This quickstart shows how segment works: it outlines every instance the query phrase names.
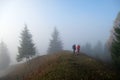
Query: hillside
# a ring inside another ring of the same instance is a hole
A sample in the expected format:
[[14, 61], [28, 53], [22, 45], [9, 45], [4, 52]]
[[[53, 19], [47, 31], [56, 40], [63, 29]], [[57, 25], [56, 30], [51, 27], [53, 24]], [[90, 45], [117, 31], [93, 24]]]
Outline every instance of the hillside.
[[91, 58], [81, 53], [78, 55], [73, 55], [72, 52], [68, 51], [63, 51], [65, 52], [60, 52], [55, 54], [49, 55], [40, 56], [33, 59], [25, 63], [20, 64], [10, 73], [4, 77], [0, 79], [1, 80], [120, 80], [119, 76], [115, 70], [116, 69], [109, 68], [108, 65], [106, 65], [101, 62]]

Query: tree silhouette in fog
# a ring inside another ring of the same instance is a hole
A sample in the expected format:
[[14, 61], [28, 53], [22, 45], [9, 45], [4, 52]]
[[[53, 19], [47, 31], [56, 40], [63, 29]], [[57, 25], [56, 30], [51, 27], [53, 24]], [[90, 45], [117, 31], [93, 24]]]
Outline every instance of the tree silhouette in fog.
[[52, 35], [52, 40], [51, 38], [48, 50], [48, 53], [55, 53], [55, 52], [63, 50], [63, 45], [61, 40], [60, 39], [58, 30], [57, 30], [55, 26], [54, 31]]
[[8, 50], [6, 44], [2, 41], [0, 44], [0, 69], [4, 69], [8, 67], [10, 63], [10, 58]]
[[120, 11], [115, 21], [113, 29], [113, 37], [114, 37], [112, 42], [111, 49], [111, 53], [113, 61], [117, 68], [120, 69]]
[[81, 47], [81, 51], [90, 56], [93, 56], [91, 55], [92, 53], [92, 47], [90, 43], [88, 41], [86, 44]]
[[104, 53], [103, 48], [103, 46], [101, 41], [98, 41], [94, 47], [93, 52], [96, 58], [102, 60], [102, 59], [104, 56], [103, 51]]
[[32, 55], [33, 57], [36, 53], [35, 47], [32, 39], [32, 33], [31, 35], [28, 29], [26, 24], [24, 28], [24, 29], [21, 34], [20, 46], [18, 48], [19, 55], [18, 53], [17, 57], [17, 61], [20, 61], [24, 59], [22, 58], [30, 59], [28, 58], [32, 58]]

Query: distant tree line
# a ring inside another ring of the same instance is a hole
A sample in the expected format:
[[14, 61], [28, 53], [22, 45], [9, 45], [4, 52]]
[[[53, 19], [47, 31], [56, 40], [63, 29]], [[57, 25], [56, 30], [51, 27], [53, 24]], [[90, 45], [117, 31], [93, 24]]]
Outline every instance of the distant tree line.
[[106, 62], [110, 62], [111, 60], [110, 54], [108, 53], [106, 49], [106, 45], [103, 45], [102, 42], [98, 41], [96, 44], [96, 45], [93, 46], [89, 43], [87, 43], [81, 47], [81, 51], [88, 55], [89, 56], [93, 57], [93, 58], [101, 60]]
[[94, 57], [94, 58], [109, 62], [111, 62], [115, 65], [118, 70], [120, 70], [120, 12], [119, 12], [115, 20], [113, 27], [111, 31], [111, 34], [108, 40], [105, 45], [101, 45], [103, 44], [99, 41], [93, 48], [90, 43], [85, 43], [87, 44], [83, 45], [81, 50], [88, 55]]

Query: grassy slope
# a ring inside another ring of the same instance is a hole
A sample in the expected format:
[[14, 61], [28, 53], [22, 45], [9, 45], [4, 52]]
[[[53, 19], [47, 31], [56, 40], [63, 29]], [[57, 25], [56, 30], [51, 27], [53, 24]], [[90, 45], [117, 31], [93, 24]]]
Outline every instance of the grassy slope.
[[110, 69], [106, 66], [100, 62], [93, 59], [89, 57], [82, 54], [78, 55], [68, 54], [72, 52], [70, 52], [64, 51], [66, 52], [61, 52], [61, 54], [49, 55], [36, 58], [30, 61], [27, 65], [25, 64], [23, 65], [27, 67], [20, 67], [19, 70], [16, 71], [16, 70], [11, 73], [13, 74], [8, 74], [10, 75], [3, 79], [4, 80], [120, 80], [118, 77], [117, 73], [112, 69]]

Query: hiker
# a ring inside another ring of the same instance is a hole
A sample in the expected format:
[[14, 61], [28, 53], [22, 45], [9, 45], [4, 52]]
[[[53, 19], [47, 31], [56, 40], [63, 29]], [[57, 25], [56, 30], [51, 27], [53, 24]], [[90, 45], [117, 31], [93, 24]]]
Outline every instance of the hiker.
[[73, 52], [74, 54], [76, 50], [76, 45], [75, 44], [72, 46]]
[[77, 45], [77, 53], [81, 52], [80, 51], [80, 45]]

